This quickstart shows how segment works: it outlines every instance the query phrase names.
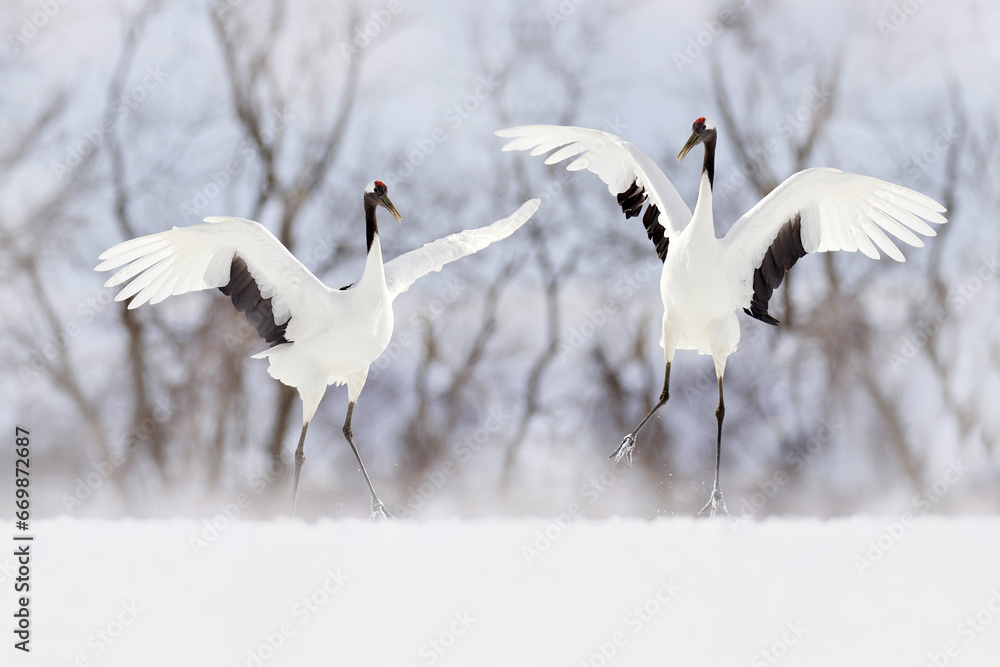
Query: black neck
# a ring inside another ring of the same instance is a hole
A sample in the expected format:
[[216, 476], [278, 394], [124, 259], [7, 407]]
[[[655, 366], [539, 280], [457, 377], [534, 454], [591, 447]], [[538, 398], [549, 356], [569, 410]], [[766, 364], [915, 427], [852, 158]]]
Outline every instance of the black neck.
[[714, 186], [714, 169], [716, 142], [716, 136], [714, 132], [703, 142], [705, 149], [703, 167], [703, 171], [707, 173], [710, 184], [710, 188]]
[[367, 236], [367, 250], [370, 252], [376, 235], [378, 234], [378, 229], [375, 210], [377, 204], [371, 203], [366, 197], [365, 202], [366, 232]]

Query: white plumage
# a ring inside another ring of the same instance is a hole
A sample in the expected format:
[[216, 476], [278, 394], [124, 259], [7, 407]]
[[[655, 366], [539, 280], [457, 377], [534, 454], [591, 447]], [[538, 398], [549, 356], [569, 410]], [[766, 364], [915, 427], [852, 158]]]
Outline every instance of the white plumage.
[[369, 249], [364, 273], [358, 282], [344, 289], [330, 289], [301, 264], [262, 224], [241, 218], [208, 217], [203, 224], [180, 228], [123, 242], [101, 254], [97, 272], [124, 266], [106, 282], [106, 286], [124, 285], [116, 300], [130, 299], [129, 309], [188, 292], [218, 288], [231, 295], [234, 303], [273, 347], [253, 356], [269, 360], [268, 374], [299, 391], [303, 406], [303, 425], [297, 450], [292, 507], [294, 511], [306, 430], [328, 386], [347, 384], [349, 405], [344, 431], [371, 490], [373, 516], [388, 515], [375, 493], [353, 441], [351, 422], [352, 411], [366, 380], [369, 367], [388, 345], [393, 329], [392, 302], [418, 279], [512, 234], [534, 214], [540, 203], [536, 198], [525, 203], [512, 215], [482, 228], [458, 232], [383, 263], [374, 208], [380, 204], [400, 219], [381, 182], [376, 180], [364, 190]]
[[716, 130], [710, 121], [700, 117], [678, 157], [678, 162], [699, 142], [706, 150], [696, 207], [692, 214], [668, 179], [648, 157], [628, 142], [608, 133], [584, 128], [535, 125], [499, 130], [496, 135], [512, 139], [502, 150], [530, 150], [533, 157], [555, 150], [544, 162], [554, 164], [571, 157], [577, 158], [566, 167], [571, 171], [586, 169], [598, 175], [616, 197], [627, 217], [637, 216], [648, 203], [642, 221], [664, 264], [660, 284], [664, 310], [661, 344], [666, 364], [663, 392], [657, 404], [611, 456], [631, 460], [636, 434], [668, 399], [670, 366], [677, 348], [712, 355], [717, 373], [719, 392], [716, 474], [712, 497], [702, 510], [726, 509], [719, 486], [719, 466], [724, 408], [722, 381], [727, 357], [736, 349], [740, 336], [738, 310], [770, 324], [778, 324], [767, 312], [767, 302], [787, 271], [803, 254], [839, 250], [858, 251], [877, 260], [880, 250], [897, 261], [906, 260], [891, 237], [916, 247], [924, 245], [918, 235], [935, 236], [935, 230], [924, 221], [945, 224], [942, 205], [915, 191], [877, 179], [826, 168], [807, 169], [791, 176], [737, 221], [723, 239], [715, 237], [712, 206]]
[[546, 158], [545, 164], [552, 165], [571, 157], [579, 156], [567, 165], [567, 171], [588, 170], [598, 175], [614, 196], [624, 192], [635, 182], [645, 190], [650, 204], [656, 206], [661, 213], [659, 222], [672, 237], [680, 232], [691, 219], [691, 212], [679, 194], [667, 178], [651, 159], [631, 144], [610, 133], [586, 128], [543, 125], [530, 125], [495, 131], [496, 136], [514, 139], [503, 146], [502, 151], [530, 150], [530, 156], [538, 156], [562, 146]]

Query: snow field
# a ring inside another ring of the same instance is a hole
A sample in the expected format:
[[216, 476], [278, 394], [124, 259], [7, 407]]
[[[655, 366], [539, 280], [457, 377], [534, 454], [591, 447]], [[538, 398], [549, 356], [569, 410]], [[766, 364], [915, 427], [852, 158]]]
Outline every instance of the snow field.
[[735, 525], [722, 519], [584, 520], [547, 519], [370, 523], [358, 520], [306, 522], [288, 519], [265, 522], [235, 520], [206, 545], [199, 544], [206, 526], [201, 520], [115, 521], [59, 519], [38, 522], [35, 544], [32, 652], [26, 663], [64, 666], [185, 664], [254, 667], [329, 665], [427, 666], [431, 665], [615, 667], [621, 665], [932, 665], [996, 665], [1000, 644], [1000, 519], [923, 516], [908, 520], [861, 517], [831, 521], [778, 519]]

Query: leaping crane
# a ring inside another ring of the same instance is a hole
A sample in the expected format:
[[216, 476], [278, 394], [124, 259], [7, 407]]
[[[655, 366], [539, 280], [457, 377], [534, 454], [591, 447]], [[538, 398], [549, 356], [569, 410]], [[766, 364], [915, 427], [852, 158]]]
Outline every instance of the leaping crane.
[[235, 217], [207, 217], [205, 223], [163, 232], [120, 243], [101, 254], [97, 272], [124, 266], [105, 283], [106, 287], [127, 283], [116, 297], [116, 302], [131, 298], [129, 309], [192, 291], [219, 288], [246, 317], [270, 347], [252, 358], [269, 360], [268, 374], [284, 384], [296, 388], [302, 401], [303, 423], [296, 451], [291, 512], [294, 516], [306, 431], [329, 385], [348, 385], [348, 408], [343, 430], [370, 490], [372, 519], [390, 516], [376, 493], [353, 439], [352, 420], [353, 410], [367, 378], [369, 367], [387, 347], [393, 331], [393, 301], [419, 278], [510, 235], [534, 214], [541, 200], [528, 200], [512, 215], [487, 226], [450, 235], [383, 263], [375, 208], [382, 206], [399, 222], [402, 218], [388, 196], [385, 183], [375, 180], [365, 188], [363, 200], [366, 220], [367, 260], [361, 280], [340, 290], [327, 287], [297, 260], [261, 223]]
[[914, 247], [924, 246], [917, 234], [936, 236], [935, 230], [923, 221], [945, 224], [944, 207], [928, 197], [899, 185], [830, 168], [814, 168], [795, 173], [740, 218], [723, 238], [715, 237], [712, 204], [717, 129], [704, 116], [693, 123], [692, 133], [677, 157], [678, 163], [698, 144], [704, 145], [704, 161], [697, 202], [693, 214], [665, 175], [637, 147], [607, 132], [575, 127], [532, 125], [496, 131], [498, 136], [512, 139], [501, 150], [530, 150], [533, 157], [558, 149], [544, 161], [551, 165], [575, 156], [566, 168], [570, 171], [586, 169], [600, 176], [628, 218], [638, 216], [647, 203], [642, 222], [663, 264], [660, 287], [664, 309], [661, 344], [665, 355], [665, 375], [660, 399], [611, 456], [631, 462], [637, 435], [650, 418], [668, 401], [671, 364], [676, 350], [693, 350], [713, 357], [718, 383], [716, 475], [711, 497], [699, 513], [727, 511], [719, 483], [722, 431], [724, 417], [723, 378], [727, 357], [734, 352], [740, 339], [739, 310], [769, 325], [779, 324], [768, 312], [769, 299], [795, 261], [809, 253], [843, 250], [879, 259], [879, 251], [902, 263], [904, 256], [885, 232]]

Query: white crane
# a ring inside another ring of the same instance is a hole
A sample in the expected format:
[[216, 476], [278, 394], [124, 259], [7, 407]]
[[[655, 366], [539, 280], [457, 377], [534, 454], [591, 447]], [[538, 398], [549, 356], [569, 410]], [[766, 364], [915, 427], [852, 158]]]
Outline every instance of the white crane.
[[649, 204], [641, 220], [663, 263], [660, 287], [664, 309], [661, 344], [665, 354], [665, 378], [659, 401], [632, 432], [627, 435], [611, 457], [630, 461], [638, 432], [668, 399], [671, 363], [678, 348], [713, 356], [718, 383], [716, 474], [711, 498], [699, 513], [726, 510], [719, 484], [722, 429], [724, 416], [723, 377], [727, 357], [734, 352], [741, 336], [737, 310], [771, 325], [779, 324], [768, 312], [768, 301], [790, 267], [806, 253], [846, 250], [879, 259], [878, 249], [899, 262], [905, 258], [885, 232], [917, 248], [924, 244], [913, 232], [933, 237], [936, 231], [923, 221], [945, 224], [942, 205], [912, 190], [873, 178], [828, 168], [812, 168], [794, 174], [740, 218], [722, 239], [715, 236], [712, 205], [717, 128], [705, 118], [696, 119], [692, 133], [676, 158], [680, 162], [695, 145], [704, 144], [705, 154], [697, 201], [693, 215], [671, 183], [649, 158], [631, 144], [611, 134], [586, 128], [534, 125], [496, 131], [497, 136], [513, 139], [501, 150], [530, 150], [533, 157], [558, 149], [544, 161], [551, 165], [576, 156], [566, 168], [570, 171], [586, 169], [598, 175], [616, 197], [627, 218], [639, 215], [644, 204]]
[[364, 273], [358, 282], [338, 290], [327, 287], [297, 260], [261, 223], [230, 217], [207, 217], [205, 223], [124, 241], [101, 254], [97, 272], [124, 266], [104, 284], [109, 287], [128, 282], [116, 297], [116, 302], [131, 298], [129, 309], [192, 291], [219, 288], [247, 318], [271, 347], [252, 358], [269, 360], [268, 374], [298, 391], [302, 401], [303, 423], [296, 451], [291, 512], [294, 516], [306, 431], [329, 385], [348, 385], [348, 407], [343, 433], [356, 457], [371, 494], [372, 518], [390, 516], [376, 493], [353, 440], [352, 414], [370, 368], [389, 343], [394, 325], [392, 302], [419, 278], [512, 234], [534, 214], [541, 200], [528, 200], [512, 215], [487, 226], [447, 236], [383, 264], [375, 209], [382, 205], [399, 222], [402, 218], [388, 197], [385, 183], [373, 180], [363, 191], [368, 253]]

